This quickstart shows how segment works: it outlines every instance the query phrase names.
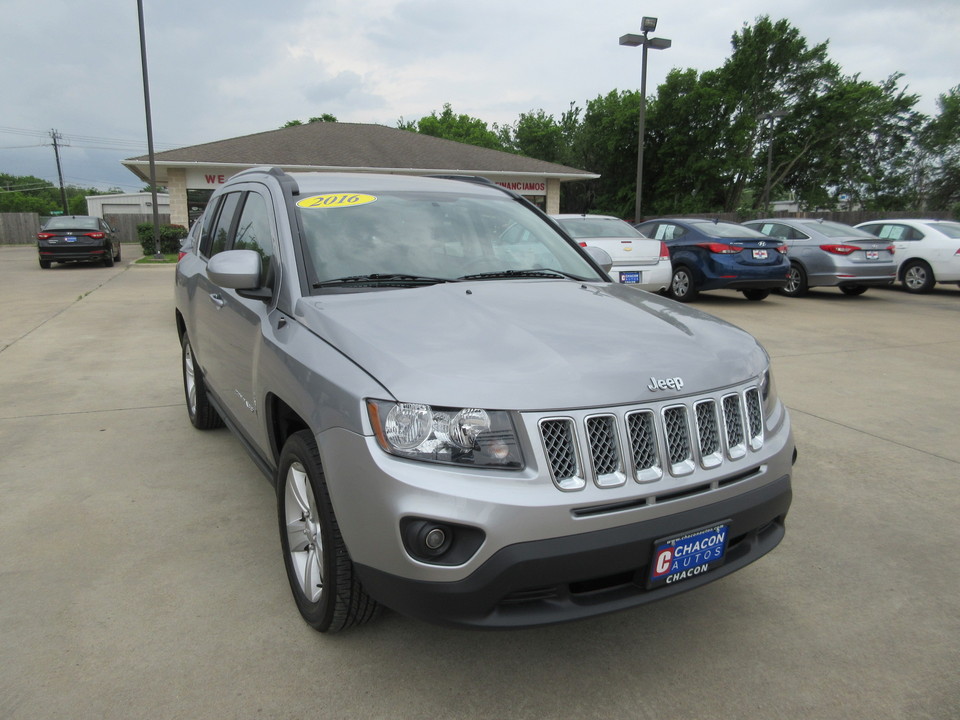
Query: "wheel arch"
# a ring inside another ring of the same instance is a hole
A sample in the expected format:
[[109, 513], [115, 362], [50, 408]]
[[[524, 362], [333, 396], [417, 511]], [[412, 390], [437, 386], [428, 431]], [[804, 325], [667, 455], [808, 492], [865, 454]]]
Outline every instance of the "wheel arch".
[[272, 455], [275, 464], [279, 461], [280, 455], [287, 440], [294, 434], [302, 430], [310, 430], [309, 424], [289, 405], [276, 395], [271, 393], [266, 398], [267, 420], [267, 427]]

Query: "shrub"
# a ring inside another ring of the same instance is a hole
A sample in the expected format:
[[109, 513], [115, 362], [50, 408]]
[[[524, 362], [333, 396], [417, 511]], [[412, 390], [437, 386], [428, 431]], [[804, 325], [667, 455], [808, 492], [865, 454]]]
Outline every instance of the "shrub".
[[[166, 224], [159, 227], [160, 251], [163, 255], [177, 253], [188, 232], [187, 228], [180, 225]], [[137, 228], [137, 233], [144, 255], [155, 255], [156, 249], [152, 223], [138, 223]]]

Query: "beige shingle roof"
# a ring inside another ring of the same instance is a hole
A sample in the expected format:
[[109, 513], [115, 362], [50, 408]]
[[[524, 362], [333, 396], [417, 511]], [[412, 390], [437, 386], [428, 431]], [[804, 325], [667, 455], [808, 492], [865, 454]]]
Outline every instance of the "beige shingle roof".
[[[598, 176], [584, 170], [380, 125], [331, 122], [314, 122], [245, 136], [155, 153], [157, 166], [197, 165], [276, 165], [289, 168], [413, 170], [420, 171], [452, 171], [503, 174], [533, 174], [564, 179], [590, 179]], [[146, 177], [147, 155], [122, 161], [128, 168]]]

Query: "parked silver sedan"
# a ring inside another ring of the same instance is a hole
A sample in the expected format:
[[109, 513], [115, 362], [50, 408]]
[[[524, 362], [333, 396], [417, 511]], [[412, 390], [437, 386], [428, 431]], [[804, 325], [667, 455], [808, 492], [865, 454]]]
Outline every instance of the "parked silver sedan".
[[809, 288], [820, 286], [838, 287], [845, 295], [860, 295], [873, 286], [888, 286], [894, 281], [897, 267], [894, 246], [862, 230], [840, 223], [818, 219], [777, 218], [748, 221], [743, 224], [766, 235], [782, 239], [786, 242], [791, 265], [788, 283], [780, 292], [789, 297], [805, 296]]

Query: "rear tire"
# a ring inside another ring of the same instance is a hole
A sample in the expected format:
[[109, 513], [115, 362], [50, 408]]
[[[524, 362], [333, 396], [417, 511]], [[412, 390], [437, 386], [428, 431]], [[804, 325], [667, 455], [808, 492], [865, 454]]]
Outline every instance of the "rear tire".
[[102, 261], [103, 266], [108, 268], [114, 266], [114, 260], [109, 248], [108, 249], [107, 253], [104, 257]]
[[39, 261], [39, 265], [41, 269], [49, 269], [51, 266], [51, 261], [47, 260], [40, 259]]
[[115, 262], [120, 262], [121, 260], [122, 248], [120, 243], [118, 243], [116, 247], [116, 253], [113, 258]]
[[674, 269], [669, 291], [671, 297], [680, 302], [689, 302], [695, 299], [698, 293], [692, 272], [686, 266], [679, 266]]
[[747, 300], [754, 301], [759, 301], [763, 300], [769, 296], [770, 292], [769, 290], [761, 289], [747, 289], [742, 291]]
[[189, 419], [194, 427], [201, 430], [215, 429], [223, 426], [223, 422], [217, 411], [208, 398], [204, 379], [193, 353], [188, 336], [184, 334], [182, 341], [182, 366], [184, 390]]
[[907, 263], [902, 272], [902, 279], [904, 290], [911, 293], [926, 293], [933, 289], [935, 282], [935, 278], [931, 268], [926, 262], [918, 260], [912, 260]]
[[306, 430], [292, 434], [285, 444], [280, 457], [276, 480], [279, 526], [283, 556], [289, 582], [296, 604], [304, 620], [316, 630], [332, 633], [373, 620], [379, 612], [379, 604], [367, 595], [355, 573], [354, 567], [342, 538], [329, 495], [317, 446], [311, 432]]
[[790, 297], [801, 297], [807, 294], [809, 288], [806, 274], [802, 267], [796, 263], [792, 263], [788, 275], [788, 281], [786, 286], [779, 290], [780, 294]]

